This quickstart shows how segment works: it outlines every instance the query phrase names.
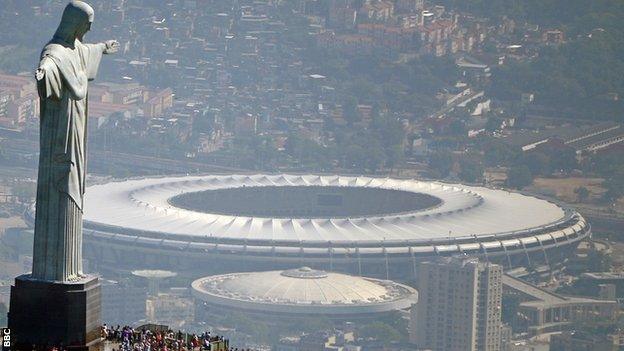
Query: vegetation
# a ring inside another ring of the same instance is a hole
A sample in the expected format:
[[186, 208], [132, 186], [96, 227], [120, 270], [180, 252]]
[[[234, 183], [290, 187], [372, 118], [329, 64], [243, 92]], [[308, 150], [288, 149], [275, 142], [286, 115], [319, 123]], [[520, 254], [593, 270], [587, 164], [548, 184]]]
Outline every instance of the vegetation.
[[504, 294], [502, 299], [502, 303], [501, 308], [502, 306], [501, 317], [503, 322], [514, 327], [517, 321], [517, 315], [519, 307], [521, 300], [519, 296], [510, 294]]
[[[624, 12], [624, 4], [618, 0], [597, 0], [589, 2], [581, 0], [442, 0], [442, 3], [453, 8], [492, 18], [507, 16], [520, 21], [527, 21], [546, 26], [566, 26], [576, 33], [581, 30], [585, 30], [594, 25], [593, 21], [601, 21], [608, 22], [608, 18], [618, 16]], [[595, 18], [602, 15], [607, 18]]]
[[365, 339], [374, 339], [378, 341], [382, 341], [384, 345], [388, 345], [394, 342], [406, 341], [408, 337], [408, 325], [407, 320], [401, 317], [400, 313], [394, 311], [392, 314], [370, 323], [362, 326], [358, 329], [358, 337]]
[[31, 70], [34, 66], [33, 57], [37, 57], [37, 52], [35, 50], [21, 46], [8, 46], [4, 47], [0, 47], [0, 71], [11, 72], [16, 73]]
[[624, 155], [620, 152], [614, 152], [610, 153], [602, 153], [591, 156], [585, 163], [586, 170], [606, 179], [602, 185], [606, 190], [604, 196], [604, 200], [611, 203], [624, 195]]
[[371, 338], [384, 343], [384, 345], [389, 345], [394, 341], [398, 341], [402, 339], [400, 332], [399, 332], [391, 326], [383, 322], [378, 321], [365, 325], [359, 329], [359, 336], [365, 339]]
[[487, 166], [510, 166], [519, 160], [522, 156], [522, 151], [518, 148], [512, 146], [500, 140], [493, 139], [494, 140], [487, 140], [481, 148], [484, 150], [484, 161]]
[[28, 202], [32, 201], [35, 197], [36, 193], [36, 184], [33, 182], [25, 182], [24, 181], [15, 183], [12, 188], [12, 193], [19, 198], [21, 202]]
[[588, 199], [590, 194], [589, 190], [585, 187], [583, 186], [577, 187], [574, 191], [577, 196], [578, 203], [579, 202], [584, 202]]
[[347, 103], [347, 107], [352, 106], [354, 97], [361, 104], [388, 106], [391, 112], [408, 112], [420, 117], [428, 115], [436, 110], [441, 106], [435, 95], [441, 90], [455, 83], [460, 77], [459, 71], [452, 58], [439, 58], [427, 56], [406, 62], [398, 62], [396, 58], [388, 57], [386, 53], [375, 53], [368, 55], [349, 56], [335, 51], [311, 47], [305, 56], [315, 71], [327, 77], [329, 84], [335, 88], [337, 95], [343, 96], [342, 103]]
[[507, 185], [512, 188], [521, 189], [533, 183], [533, 176], [528, 166], [524, 165], [516, 166], [509, 169], [507, 176]]
[[[611, 257], [603, 251], [592, 250], [587, 253], [586, 261], [584, 265], [575, 265], [568, 268], [570, 274], [577, 275], [587, 272], [609, 272], [613, 266], [613, 262]], [[567, 286], [560, 289], [560, 292], [573, 295], [589, 296], [593, 296], [597, 295], [597, 291], [594, 290], [596, 286], [582, 279], [577, 281], [571, 286]]]
[[6, 327], [8, 322], [7, 319], [7, 315], [8, 311], [7, 307], [4, 303], [0, 303], [0, 327]]
[[437, 151], [431, 154], [429, 158], [429, 164], [430, 168], [434, 171], [433, 177], [438, 178], [444, 178], [448, 177], [452, 169], [453, 163], [453, 157], [451, 152], [447, 150], [440, 150], [442, 151]]
[[300, 332], [307, 333], [312, 333], [320, 331], [333, 329], [333, 322], [325, 317], [309, 317], [296, 324], [291, 323], [279, 322], [275, 324], [259, 319], [253, 316], [238, 312], [235, 312], [222, 317], [224, 317], [221, 321], [223, 325], [235, 328], [238, 331], [247, 334], [260, 341], [268, 343], [276, 342], [280, 336], [289, 336]]
[[587, 256], [587, 268], [589, 272], [605, 272], [610, 270], [612, 266], [612, 260], [611, 256], [601, 251], [595, 250], [591, 250]]
[[480, 182], [483, 178], [484, 170], [483, 166], [478, 159], [465, 159], [460, 162], [461, 170], [458, 176], [463, 181], [471, 183], [475, 183]]
[[228, 316], [226, 320], [222, 321], [227, 325], [235, 328], [239, 331], [251, 335], [260, 341], [265, 342], [269, 342], [273, 341], [270, 333], [270, 329], [268, 325], [265, 321], [250, 317], [242, 313], [238, 312], [234, 312]]
[[565, 116], [599, 119], [618, 119], [624, 111], [624, 101], [611, 98], [624, 95], [624, 30], [621, 24], [624, 20], [624, 4], [617, 0], [601, 0], [588, 2], [577, 0], [550, 0], [546, 1], [532, 0], [473, 0], [465, 1], [447, 0], [448, 4], [493, 18], [504, 15], [521, 21], [540, 24], [547, 28], [561, 28], [569, 41], [561, 46], [542, 48], [536, 60], [516, 62], [493, 69], [493, 81], [489, 91], [494, 97], [509, 100], [518, 100], [522, 92], [535, 92], [536, 102], [565, 112]]

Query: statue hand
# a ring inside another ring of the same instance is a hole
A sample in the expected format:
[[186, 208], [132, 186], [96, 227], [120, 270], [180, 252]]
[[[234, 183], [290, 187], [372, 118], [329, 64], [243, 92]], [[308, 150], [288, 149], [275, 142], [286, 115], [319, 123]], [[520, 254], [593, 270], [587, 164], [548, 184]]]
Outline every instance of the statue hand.
[[44, 77], [45, 76], [45, 72], [42, 68], [38, 68], [35, 73], [35, 77], [37, 81], [41, 81]]
[[118, 52], [120, 45], [118, 41], [114, 40], [109, 40], [105, 42], [104, 54], [113, 54]]

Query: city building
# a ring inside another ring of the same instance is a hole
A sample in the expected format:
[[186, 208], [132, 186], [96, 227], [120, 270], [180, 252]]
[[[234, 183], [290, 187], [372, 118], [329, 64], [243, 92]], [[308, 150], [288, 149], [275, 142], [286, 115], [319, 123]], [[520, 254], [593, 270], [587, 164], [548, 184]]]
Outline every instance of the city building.
[[576, 124], [554, 128], [547, 128], [537, 131], [529, 131], [522, 133], [518, 133], [507, 138], [507, 142], [514, 146], [519, 147], [526, 152], [545, 145], [551, 141], [558, 141], [563, 144], [574, 149], [578, 155], [584, 152], [595, 152], [620, 143], [624, 142], [624, 129], [619, 123], [613, 122], [602, 122], [586, 126]]
[[149, 295], [154, 296], [158, 296], [160, 293], [160, 283], [168, 278], [176, 277], [177, 273], [168, 271], [158, 270], [140, 270], [138, 271], [133, 271], [132, 274], [134, 277], [138, 277], [147, 280], [147, 290]]
[[422, 11], [424, 8], [424, 0], [398, 0], [396, 6], [397, 10], [400, 12], [413, 12]]
[[505, 293], [516, 295], [520, 301], [514, 326], [516, 331], [528, 332], [533, 335], [569, 329], [575, 323], [603, 321], [616, 321], [619, 309], [617, 300], [607, 300], [579, 297], [565, 296], [551, 292], [508, 275], [503, 275], [503, 282]]
[[578, 331], [565, 331], [559, 334], [553, 334], [550, 338], [550, 351], [616, 351], [621, 350], [624, 345], [622, 342], [622, 333], [618, 331], [616, 333], [607, 335], [607, 336]]
[[149, 296], [145, 302], [146, 308], [146, 317], [148, 321], [156, 323], [168, 325], [173, 328], [181, 328], [185, 325], [193, 322], [195, 318], [195, 306], [192, 299], [170, 294], [160, 294], [157, 296]]
[[102, 317], [105, 322], [111, 325], [115, 324], [124, 325], [133, 325], [142, 320], [145, 320], [146, 314], [146, 309], [147, 289], [140, 287], [136, 287], [131, 285], [126, 282], [121, 282], [109, 280], [102, 280]]
[[[601, 292], [606, 293], [612, 289], [612, 291], [615, 295], [616, 298], [624, 298], [624, 273], [612, 272], [589, 272], [581, 274], [580, 278], [579, 285], [583, 287], [585, 291], [585, 293], [591, 296], [601, 296]], [[606, 285], [609, 285], [613, 287], [603, 287]]]
[[0, 127], [17, 130], [21, 130], [27, 121], [36, 118], [39, 113], [39, 101], [34, 80], [29, 77], [13, 75], [9, 75], [0, 73]]
[[499, 351], [501, 347], [501, 338], [502, 266], [481, 262], [474, 258], [456, 258], [445, 258], [423, 263], [418, 266], [417, 285], [419, 292], [419, 301], [413, 309], [410, 323], [410, 341], [419, 348], [446, 351], [465, 350], [478, 351]]

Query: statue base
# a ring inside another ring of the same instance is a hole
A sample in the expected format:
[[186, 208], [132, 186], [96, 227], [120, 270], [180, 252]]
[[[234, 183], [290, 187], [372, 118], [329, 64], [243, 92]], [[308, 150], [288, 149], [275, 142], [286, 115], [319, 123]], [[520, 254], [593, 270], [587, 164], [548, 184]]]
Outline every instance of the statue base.
[[87, 350], [92, 351], [101, 349], [101, 290], [98, 278], [91, 275], [75, 282], [64, 282], [46, 281], [34, 279], [29, 275], [23, 275], [15, 278], [15, 285], [11, 287], [10, 306], [8, 321], [12, 336], [12, 350], [20, 350], [25, 347], [31, 351], [33, 344], [38, 349], [43, 349], [47, 346], [63, 346], [69, 350]]

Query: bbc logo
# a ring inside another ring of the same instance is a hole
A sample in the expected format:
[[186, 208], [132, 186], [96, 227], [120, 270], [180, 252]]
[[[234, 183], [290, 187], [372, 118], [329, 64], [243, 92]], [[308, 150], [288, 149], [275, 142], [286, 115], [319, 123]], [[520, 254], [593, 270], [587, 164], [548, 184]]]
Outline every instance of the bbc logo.
[[11, 350], [11, 330], [8, 328], [2, 328], [1, 331], [2, 345], [2, 349], [3, 351], [7, 351]]

